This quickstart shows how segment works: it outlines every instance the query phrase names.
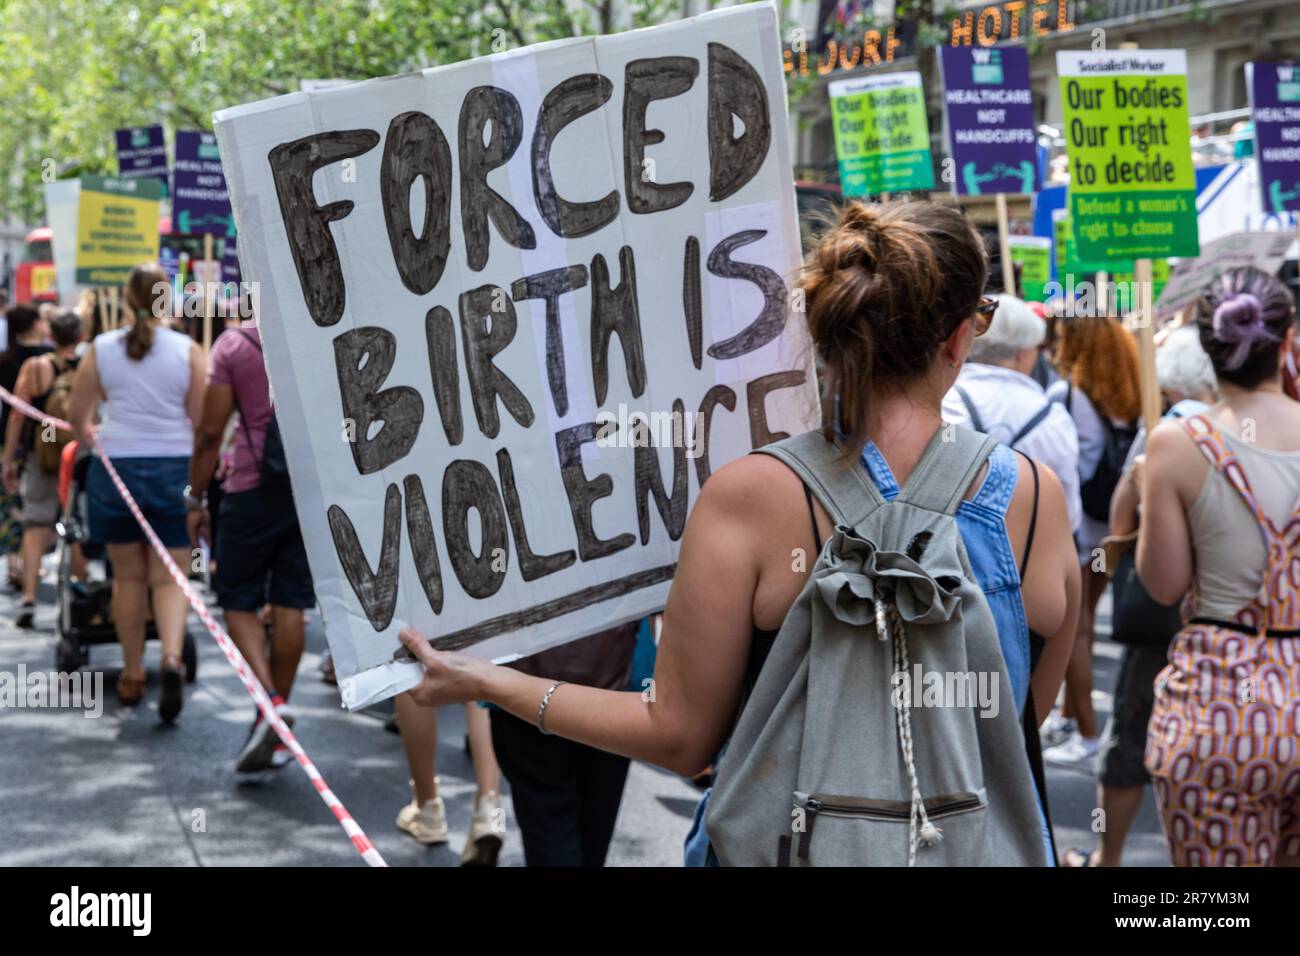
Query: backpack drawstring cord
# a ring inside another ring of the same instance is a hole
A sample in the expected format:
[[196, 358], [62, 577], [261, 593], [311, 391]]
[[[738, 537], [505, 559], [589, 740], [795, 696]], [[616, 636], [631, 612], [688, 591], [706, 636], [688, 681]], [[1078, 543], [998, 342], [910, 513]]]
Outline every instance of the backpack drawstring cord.
[[[917, 846], [931, 847], [942, 839], [942, 830], [928, 819], [921, 793], [915, 766], [910, 715], [912, 693], [910, 667], [905, 628], [896, 608], [879, 598], [874, 602], [877, 636], [882, 641], [890, 640], [891, 632], [895, 673], [904, 675], [900, 705], [896, 709], [899, 743], [911, 788], [911, 801], [910, 805], [908, 867], [914, 866]], [[921, 824], [918, 831], [918, 818]]]

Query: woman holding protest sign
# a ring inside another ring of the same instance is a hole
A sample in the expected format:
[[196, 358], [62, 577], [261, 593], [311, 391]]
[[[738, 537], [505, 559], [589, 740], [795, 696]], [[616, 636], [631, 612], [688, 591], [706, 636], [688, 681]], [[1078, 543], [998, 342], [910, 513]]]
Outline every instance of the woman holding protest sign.
[[[739, 709], [787, 632], [781, 628], [821, 561], [808, 561], [838, 532], [818, 489], [811, 489], [782, 459], [756, 453], [729, 464], [709, 478], [687, 523], [667, 608], [651, 694], [593, 689], [525, 674], [459, 653], [435, 652], [423, 636], [406, 629], [401, 640], [428, 671], [411, 696], [426, 706], [476, 699], [488, 700], [543, 731], [692, 775], [712, 761], [732, 734]], [[823, 372], [825, 427], [817, 435], [838, 473], [884, 494], [946, 457], [941, 404], [976, 336], [986, 328], [995, 304], [981, 298], [988, 266], [983, 244], [969, 220], [952, 205], [924, 202], [896, 202], [883, 207], [850, 204], [813, 253], [804, 279], [808, 325]], [[944, 484], [972, 565], [1002, 576], [978, 581], [993, 617], [1017, 711], [1033, 702], [1044, 713], [1057, 692], [1073, 636], [1078, 572], [1063, 493], [1056, 476], [1000, 445], [978, 470], [929, 472], [927, 481]], [[1028, 766], [1020, 767], [1016, 799], [1033, 815], [1033, 786]], [[830, 724], [806, 729], [851, 748], [857, 738]], [[1041, 821], [1023, 820], [1031, 835], [1026, 845], [1042, 860]], [[1037, 668], [1029, 632], [1048, 636]], [[936, 835], [922, 826], [927, 846]]]
[[[128, 281], [126, 299], [131, 325], [96, 336], [81, 362], [73, 387], [69, 417], [80, 442], [91, 448], [97, 440], [153, 529], [179, 565], [189, 567], [190, 558], [184, 493], [193, 443], [193, 424], [201, 414], [207, 363], [199, 345], [162, 324], [159, 317], [167, 314], [169, 286], [165, 272], [154, 262], [135, 267]], [[181, 710], [184, 673], [181, 657], [187, 601], [157, 555], [98, 457], [91, 464], [87, 480], [89, 532], [91, 539], [105, 543], [113, 571], [112, 614], [125, 661], [116, 688], [121, 702], [132, 706], [142, 700], [146, 681], [143, 657], [147, 601], [152, 597], [153, 620], [163, 647], [159, 716], [166, 722], [174, 720]], [[97, 403], [105, 402], [102, 426], [94, 422]]]
[[1136, 556], [1139, 578], [1155, 600], [1169, 605], [1191, 593], [1191, 615], [1170, 646], [1167, 666], [1158, 674], [1145, 758], [1175, 866], [1300, 865], [1300, 616], [1300, 500], [1300, 405], [1282, 393], [1283, 367], [1296, 338], [1294, 301], [1276, 277], [1248, 268], [1226, 271], [1207, 287], [1197, 304], [1198, 332], [1218, 378], [1220, 400], [1204, 414], [1158, 425], [1134, 467], [1143, 511]]

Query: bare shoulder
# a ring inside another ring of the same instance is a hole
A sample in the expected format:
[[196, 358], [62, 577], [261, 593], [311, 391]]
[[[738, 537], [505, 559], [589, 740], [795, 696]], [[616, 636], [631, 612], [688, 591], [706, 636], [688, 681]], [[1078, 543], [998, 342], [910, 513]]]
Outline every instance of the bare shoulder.
[[802, 482], [791, 469], [774, 456], [765, 454], [747, 454], [727, 464], [711, 475], [701, 491], [696, 508], [713, 514], [743, 516], [749, 521], [760, 515], [779, 517], [781, 507], [787, 505], [792, 497], [801, 494]]
[[[1059, 515], [1068, 527], [1068, 516], [1063, 485], [1053, 469], [1036, 459], [1032, 460], [1019, 452], [1015, 457], [1018, 469], [1016, 485], [1008, 511], [1010, 520], [1027, 524], [1033, 514], [1035, 494], [1038, 500], [1037, 514], [1039, 521], [1049, 521]], [[1035, 470], [1037, 474], [1037, 492], [1035, 492]]]
[[1190, 461], [1199, 457], [1194, 442], [1181, 421], [1170, 420], [1159, 423], [1151, 433], [1147, 441], [1145, 452], [1149, 460], [1170, 458], [1177, 461], [1182, 460]]

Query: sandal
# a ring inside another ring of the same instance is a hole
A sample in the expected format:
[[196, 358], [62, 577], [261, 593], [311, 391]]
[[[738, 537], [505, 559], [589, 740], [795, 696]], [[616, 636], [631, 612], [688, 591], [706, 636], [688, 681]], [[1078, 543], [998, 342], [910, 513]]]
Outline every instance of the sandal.
[[131, 677], [124, 671], [119, 674], [116, 684], [116, 692], [120, 703], [126, 706], [137, 706], [144, 697], [146, 682], [146, 677]]
[[1067, 849], [1063, 855], [1061, 862], [1061, 867], [1066, 868], [1086, 868], [1094, 866], [1092, 850], [1086, 853], [1078, 848], [1071, 847]]

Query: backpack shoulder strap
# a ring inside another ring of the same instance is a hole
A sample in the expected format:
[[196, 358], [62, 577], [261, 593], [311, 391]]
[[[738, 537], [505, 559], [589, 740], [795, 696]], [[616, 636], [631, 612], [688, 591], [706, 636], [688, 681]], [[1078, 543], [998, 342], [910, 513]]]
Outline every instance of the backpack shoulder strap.
[[954, 514], [981, 468], [998, 444], [995, 439], [958, 425], [944, 425], [938, 430], [907, 480], [898, 499], [925, 509], [948, 515]]
[[244, 334], [243, 328], [241, 327], [235, 330], [241, 337], [259, 351], [259, 353], [262, 353], [262, 348], [259, 343], [258, 340], [249, 335]]
[[755, 453], [767, 454], [777, 458], [793, 470], [816, 496], [836, 524], [856, 527], [885, 501], [864, 468], [855, 461], [844, 462], [841, 451], [842, 444], [827, 439], [815, 430], [755, 449]]
[[964, 387], [955, 383], [953, 387], [965, 407], [969, 417], [971, 426], [976, 432], [986, 432], [982, 420], [982, 419], [974, 402], [969, 393]]
[[1252, 486], [1236, 454], [1228, 445], [1215, 425], [1207, 416], [1198, 415], [1179, 420], [1181, 425], [1207, 460], [1211, 469], [1220, 473], [1248, 507], [1268, 542], [1279, 536], [1277, 528], [1259, 503]]
[[1007, 444], [1013, 447], [1044, 421], [1051, 411], [1054, 402], [1048, 400], [1015, 434]]

